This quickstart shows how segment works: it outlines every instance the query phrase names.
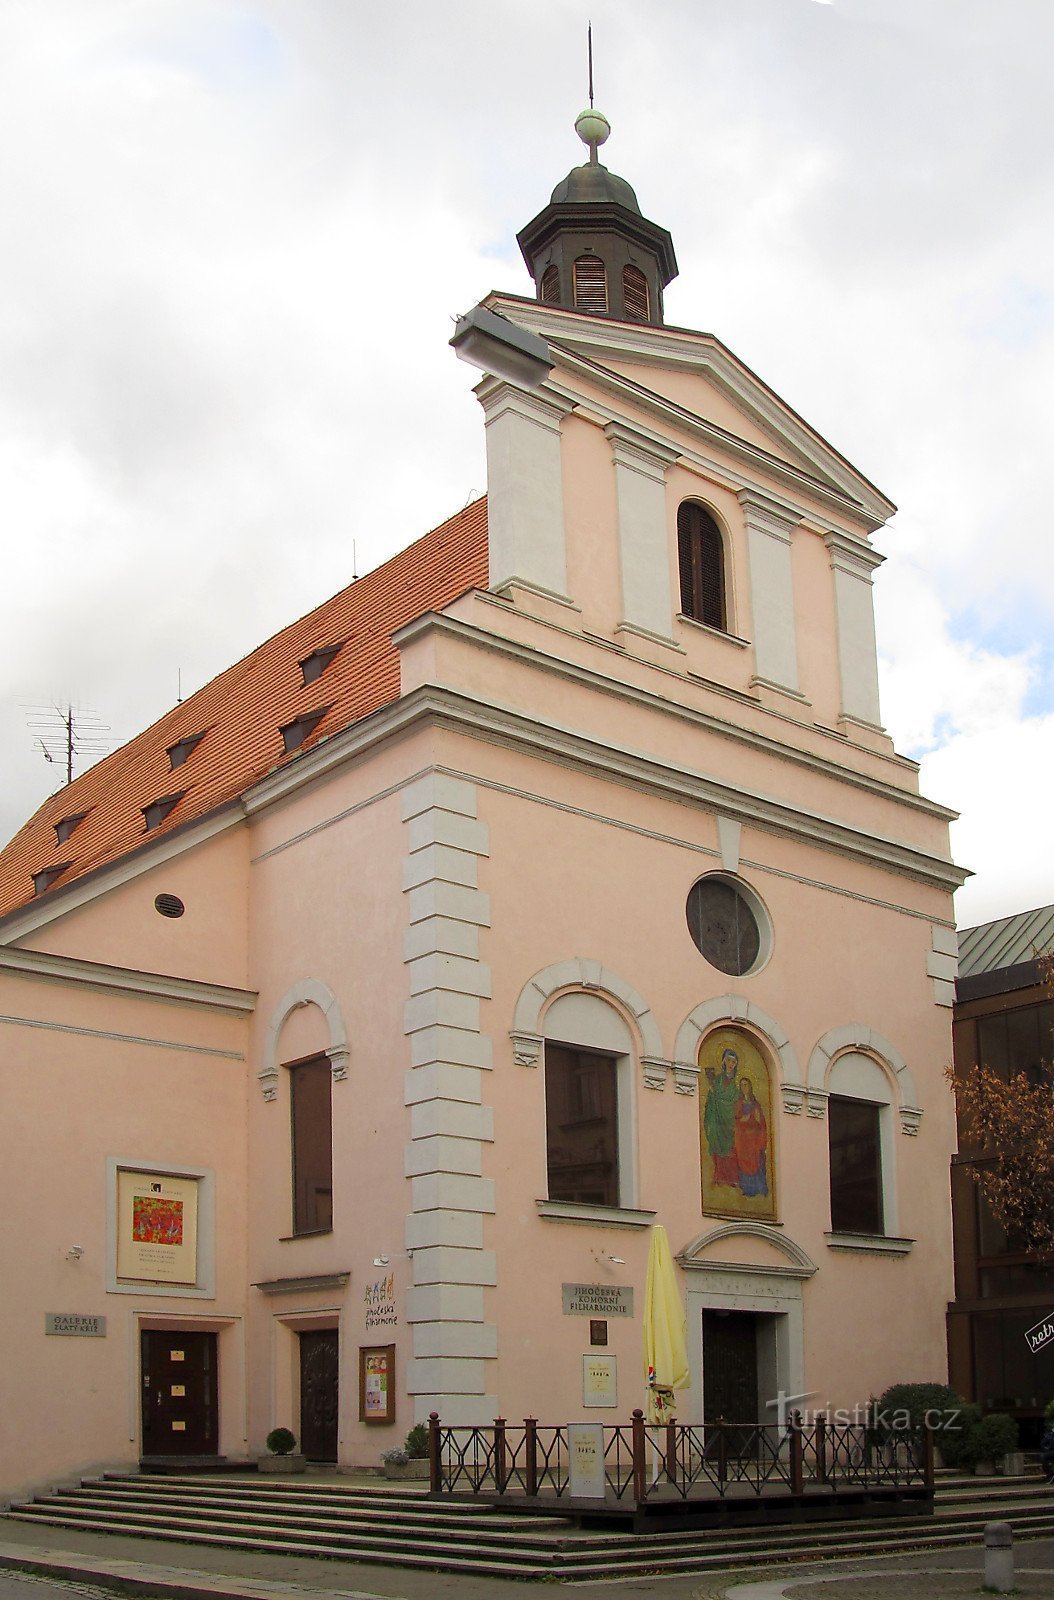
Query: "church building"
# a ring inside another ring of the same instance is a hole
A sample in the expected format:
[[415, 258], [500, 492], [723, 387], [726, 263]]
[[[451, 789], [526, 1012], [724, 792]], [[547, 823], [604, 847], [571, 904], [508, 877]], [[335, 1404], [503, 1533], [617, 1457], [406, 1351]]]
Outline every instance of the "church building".
[[685, 1305], [691, 1382], [677, 1397], [680, 1420], [776, 1421], [786, 1409], [861, 1406], [893, 1381], [946, 1378], [945, 1310], [953, 1292], [948, 1172], [956, 1125], [947, 1081], [956, 959], [947, 810], [919, 796], [917, 765], [897, 754], [881, 724], [871, 585], [891, 502], [712, 334], [667, 325], [662, 296], [677, 271], [672, 239], [598, 157], [609, 125], [594, 111], [576, 124], [590, 151], [518, 237], [535, 293], [492, 292], [460, 322], [452, 344], [474, 366], [487, 448], [487, 494], [267, 642], [49, 799], [0, 854], [0, 1014], [7, 1377], [0, 1494], [9, 1496], [88, 1469], [162, 1456], [252, 1458], [275, 1425], [291, 1427], [311, 1459], [367, 1466], [435, 1410], [445, 1422], [623, 1420], [645, 1400], [641, 1316], [651, 1226], [667, 1229]]

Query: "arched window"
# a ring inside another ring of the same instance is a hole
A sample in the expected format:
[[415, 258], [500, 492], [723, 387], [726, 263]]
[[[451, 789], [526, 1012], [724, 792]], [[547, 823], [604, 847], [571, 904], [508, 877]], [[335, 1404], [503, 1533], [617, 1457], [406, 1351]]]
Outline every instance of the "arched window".
[[848, 1051], [834, 1061], [827, 1081], [830, 1176], [831, 1228], [833, 1234], [889, 1236], [896, 1233], [895, 1176], [892, 1091], [887, 1076], [875, 1060], [859, 1051]]
[[716, 629], [726, 631], [727, 626], [725, 597], [724, 552], [722, 536], [714, 519], [700, 504], [685, 500], [678, 509], [678, 544], [681, 604], [681, 613]]
[[623, 296], [626, 318], [645, 322], [650, 319], [650, 304], [648, 283], [644, 273], [637, 267], [628, 263], [623, 270]]
[[593, 313], [606, 313], [608, 309], [606, 270], [603, 261], [595, 256], [585, 255], [576, 259], [573, 265], [574, 308]]
[[545, 268], [542, 275], [540, 287], [540, 298], [545, 303], [558, 304], [560, 299], [560, 285], [559, 268], [552, 263]]
[[617, 1208], [634, 1205], [633, 1043], [627, 1025], [617, 1011], [595, 995], [574, 991], [559, 996], [547, 1010], [543, 1026], [548, 1198], [552, 1201]]

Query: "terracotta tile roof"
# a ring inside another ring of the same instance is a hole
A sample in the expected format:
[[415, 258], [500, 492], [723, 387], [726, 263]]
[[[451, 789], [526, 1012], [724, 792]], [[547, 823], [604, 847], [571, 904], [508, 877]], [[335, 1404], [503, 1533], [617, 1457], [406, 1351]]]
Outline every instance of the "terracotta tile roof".
[[[149, 838], [157, 838], [237, 798], [268, 771], [296, 760], [300, 753], [394, 700], [399, 696], [399, 664], [391, 633], [426, 611], [441, 609], [470, 589], [487, 585], [486, 498], [474, 502], [388, 561], [294, 622], [46, 801], [0, 853], [0, 917], [34, 899], [34, 875], [68, 862], [48, 894], [141, 846], [148, 839], [143, 809], [175, 794], [181, 797]], [[286, 753], [280, 728], [323, 707], [329, 709], [300, 749]], [[304, 686], [299, 664], [315, 651], [340, 643], [341, 649], [316, 680]], [[168, 750], [203, 733], [185, 761], [172, 772]], [[85, 814], [61, 844], [55, 835], [57, 823]]]

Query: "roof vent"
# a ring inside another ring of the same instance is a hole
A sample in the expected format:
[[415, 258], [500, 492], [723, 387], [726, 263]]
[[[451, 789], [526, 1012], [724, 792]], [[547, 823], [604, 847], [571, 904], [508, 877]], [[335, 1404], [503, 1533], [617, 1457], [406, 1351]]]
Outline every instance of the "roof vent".
[[185, 763], [205, 735], [204, 731], [184, 738], [168, 748], [167, 752], [170, 762], [170, 770], [174, 770]]
[[318, 679], [335, 658], [341, 648], [341, 643], [328, 646], [316, 649], [299, 663], [303, 677], [303, 682], [305, 686]]
[[43, 869], [33, 875], [34, 892], [36, 896], [43, 895], [54, 883], [72, 864], [68, 861]]
[[311, 737], [331, 707], [327, 706], [320, 709], [303, 715], [295, 721], [283, 726], [279, 730], [282, 736], [285, 752], [288, 753], [300, 747]]
[[182, 798], [187, 791], [182, 791], [158, 799], [142, 809], [147, 831], [154, 829], [164, 821]]
[[54, 828], [57, 843], [61, 844], [69, 838], [79, 824], [84, 820], [88, 813], [84, 812], [71, 815], [54, 824]]
[[155, 910], [164, 917], [171, 918], [179, 918], [185, 913], [185, 903], [176, 895], [168, 893], [160, 893], [155, 897], [154, 904]]

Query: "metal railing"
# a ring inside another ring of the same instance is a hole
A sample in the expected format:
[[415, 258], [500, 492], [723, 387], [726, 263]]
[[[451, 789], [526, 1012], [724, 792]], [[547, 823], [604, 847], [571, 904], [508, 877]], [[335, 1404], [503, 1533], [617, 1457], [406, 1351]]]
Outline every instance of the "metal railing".
[[[797, 1412], [784, 1427], [773, 1424], [647, 1424], [641, 1410], [634, 1410], [629, 1424], [602, 1425], [606, 1501], [619, 1505], [640, 1505], [655, 1500], [765, 1496], [768, 1492], [801, 1496], [815, 1490], [833, 1494], [881, 1489], [934, 1489], [934, 1445], [932, 1428], [881, 1430], [865, 1425], [834, 1425], [822, 1416], [805, 1424]], [[568, 1425], [547, 1426], [530, 1417], [518, 1426], [498, 1417], [490, 1427], [448, 1427], [432, 1412], [429, 1424], [430, 1481], [432, 1493], [562, 1500], [571, 1499]]]

